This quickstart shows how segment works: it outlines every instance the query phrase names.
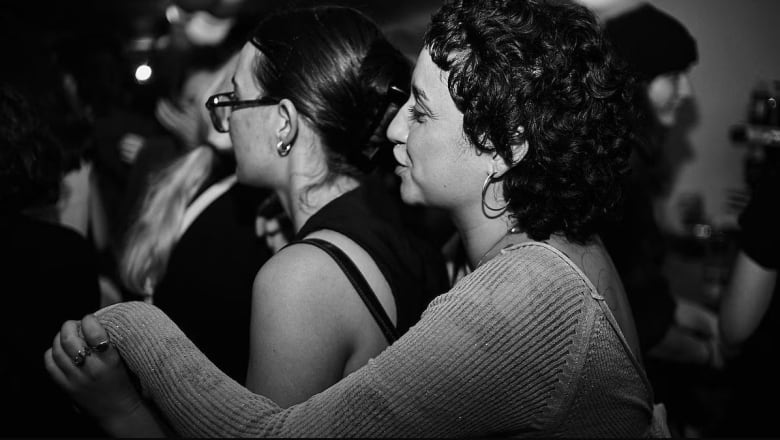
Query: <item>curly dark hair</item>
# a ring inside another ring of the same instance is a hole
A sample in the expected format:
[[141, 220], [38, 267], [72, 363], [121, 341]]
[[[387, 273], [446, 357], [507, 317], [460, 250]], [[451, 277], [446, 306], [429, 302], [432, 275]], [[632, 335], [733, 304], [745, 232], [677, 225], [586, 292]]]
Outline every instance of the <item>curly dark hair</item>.
[[26, 208], [53, 203], [59, 198], [64, 169], [64, 156], [62, 147], [52, 134], [48, 125], [44, 122], [25, 96], [15, 88], [7, 84], [0, 84], [0, 212], [18, 212]]
[[[635, 138], [632, 128], [637, 114], [633, 101], [633, 79], [616, 59], [606, 43], [591, 12], [579, 5], [539, 0], [455, 0], [444, 5], [434, 16], [425, 37], [425, 47], [438, 67], [449, 73], [448, 88], [458, 109], [463, 113], [464, 133], [479, 152], [499, 154], [511, 168], [500, 178], [511, 217], [532, 239], [543, 240], [558, 232], [573, 241], [583, 243], [589, 240], [615, 211], [621, 199], [621, 187], [628, 170], [628, 160]], [[512, 146], [528, 141], [528, 152], [522, 161], [513, 165]]]

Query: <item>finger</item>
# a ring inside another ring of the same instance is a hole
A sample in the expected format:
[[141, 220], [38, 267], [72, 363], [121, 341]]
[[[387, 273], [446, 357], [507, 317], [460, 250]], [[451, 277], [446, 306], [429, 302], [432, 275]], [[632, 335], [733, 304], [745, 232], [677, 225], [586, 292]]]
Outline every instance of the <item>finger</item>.
[[44, 354], [44, 359], [43, 359], [45, 368], [54, 382], [61, 387], [65, 389], [69, 389], [70, 382], [65, 374], [54, 359], [53, 353], [53, 349], [49, 347]]
[[124, 151], [126, 151], [126, 152], [134, 155], [135, 154], [143, 147], [144, 143], [143, 142], [139, 142], [135, 143], [136, 142], [128, 144], [124, 147]]
[[164, 104], [157, 108], [159, 110], [155, 113], [159, 120], [167, 125], [171, 125], [175, 119], [175, 111], [169, 104]]
[[66, 353], [62, 346], [59, 332], [55, 337], [51, 349], [51, 353], [53, 362], [66, 378], [75, 378], [80, 374], [79, 369], [80, 368], [75, 365], [73, 357]]
[[104, 353], [109, 347], [109, 335], [93, 314], [88, 314], [81, 320], [81, 326], [85, 341], [92, 351], [94, 353]]
[[89, 356], [91, 352], [86, 343], [80, 335], [79, 330], [80, 325], [79, 321], [69, 320], [64, 323], [60, 332], [60, 342], [64, 351], [74, 362], [77, 366], [81, 366], [86, 360], [87, 356]]
[[173, 125], [175, 125], [183, 119], [183, 113], [178, 109], [167, 101], [160, 105], [158, 115], [165, 119]]
[[167, 99], [160, 99], [157, 103], [155, 110], [156, 115], [166, 114], [170, 114], [174, 107], [171, 101]]
[[158, 105], [156, 109], [155, 114], [158, 120], [165, 128], [170, 130], [175, 125], [172, 106], [166, 101], [161, 101]]
[[118, 143], [120, 147], [135, 147], [140, 146], [144, 142], [144, 138], [139, 135], [132, 133], [128, 133], [121, 138]]
[[139, 142], [127, 140], [128, 141], [123, 141], [119, 143], [119, 150], [125, 152], [130, 152], [139, 149], [141, 145], [141, 144], [140, 140]]
[[140, 148], [142, 145], [144, 141], [140, 138], [136, 136], [134, 136], [125, 140], [122, 144], [126, 149], [134, 150]]
[[[144, 145], [144, 140], [136, 136], [133, 138], [129, 138], [120, 142], [119, 147], [120, 152], [122, 159], [126, 162], [133, 162], [137, 154]], [[127, 135], [130, 136], [135, 136], [133, 135]]]
[[144, 139], [144, 137], [138, 134], [134, 133], [128, 133], [125, 137], [126, 140], [131, 143], [139, 144], [143, 143]]

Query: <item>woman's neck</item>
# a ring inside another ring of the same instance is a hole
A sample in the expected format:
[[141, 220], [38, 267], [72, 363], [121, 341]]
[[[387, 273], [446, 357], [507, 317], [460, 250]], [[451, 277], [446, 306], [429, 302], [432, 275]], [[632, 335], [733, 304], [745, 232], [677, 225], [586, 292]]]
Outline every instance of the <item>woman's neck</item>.
[[288, 190], [278, 190], [277, 194], [285, 211], [289, 217], [296, 232], [300, 230], [310, 217], [316, 213], [323, 207], [335, 199], [359, 186], [359, 181], [355, 178], [344, 176], [338, 176], [331, 183], [321, 184], [314, 179], [294, 179]]
[[281, 187], [274, 189], [285, 212], [288, 216], [296, 233], [300, 230], [310, 217], [333, 200], [359, 186], [359, 182], [356, 178], [340, 175], [327, 179], [329, 172], [325, 147], [318, 136], [304, 124], [300, 124], [298, 134], [287, 158], [287, 176]]
[[496, 218], [488, 218], [484, 216], [471, 217], [454, 215], [453, 220], [461, 238], [470, 268], [473, 269], [492, 258], [507, 244], [530, 240], [527, 235], [514, 226], [508, 214], [504, 214]]

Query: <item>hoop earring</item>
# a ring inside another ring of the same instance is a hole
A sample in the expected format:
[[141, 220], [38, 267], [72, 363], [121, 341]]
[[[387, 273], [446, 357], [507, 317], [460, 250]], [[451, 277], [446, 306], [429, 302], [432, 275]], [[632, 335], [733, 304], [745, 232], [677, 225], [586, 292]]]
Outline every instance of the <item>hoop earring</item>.
[[[508, 208], [508, 204], [505, 204], [503, 207], [497, 208], [492, 207], [488, 205], [485, 199], [486, 194], [487, 190], [490, 185], [495, 179], [496, 173], [494, 172], [488, 175], [483, 184], [481, 195], [481, 199], [482, 211], [485, 216], [491, 219], [499, 218]], [[493, 213], [489, 213], [489, 211]]]
[[277, 152], [280, 157], [284, 157], [288, 155], [291, 149], [292, 145], [290, 144], [284, 144], [284, 142], [280, 140], [277, 144], [276, 147]]

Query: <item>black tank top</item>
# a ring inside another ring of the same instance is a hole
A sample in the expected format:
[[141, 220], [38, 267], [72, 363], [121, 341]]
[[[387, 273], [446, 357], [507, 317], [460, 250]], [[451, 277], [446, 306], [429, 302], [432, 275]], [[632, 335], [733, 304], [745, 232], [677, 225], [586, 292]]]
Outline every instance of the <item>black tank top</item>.
[[356, 189], [344, 194], [323, 207], [308, 220], [297, 234], [294, 240], [299, 240], [316, 231], [327, 229], [343, 234], [359, 245], [371, 256], [390, 286], [397, 309], [397, 331], [402, 334], [418, 321], [423, 311], [435, 296], [449, 289], [444, 262], [440, 252], [434, 249], [426, 242], [416, 236], [414, 232], [405, 230], [400, 215], [400, 207], [377, 181], [368, 179]]

